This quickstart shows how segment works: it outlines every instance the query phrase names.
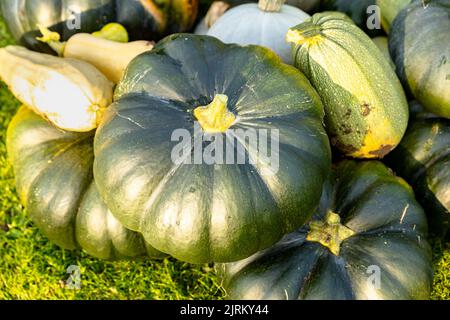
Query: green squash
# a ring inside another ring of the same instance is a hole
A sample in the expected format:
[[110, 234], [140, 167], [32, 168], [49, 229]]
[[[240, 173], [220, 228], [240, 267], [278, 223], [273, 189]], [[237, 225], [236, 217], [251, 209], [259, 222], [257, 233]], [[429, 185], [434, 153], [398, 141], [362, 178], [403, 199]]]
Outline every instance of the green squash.
[[425, 299], [429, 297], [433, 277], [431, 258], [431, 251], [426, 239], [427, 223], [424, 212], [415, 199], [412, 189], [401, 179], [396, 177], [379, 161], [356, 162], [347, 160], [339, 164], [332, 173], [331, 182], [325, 185], [319, 209], [309, 224], [286, 236], [274, 246], [239, 262], [217, 265], [224, 278], [223, 284], [229, 298], [234, 299], [389, 299]]
[[91, 255], [104, 259], [130, 258], [145, 255], [161, 258], [164, 255], [145, 243], [141, 235], [126, 229], [114, 218], [99, 196], [92, 176], [93, 152], [93, 133], [79, 133], [64, 131], [55, 127], [26, 107], [21, 107], [8, 127], [7, 136], [7, 144], [8, 154], [16, 176], [16, 187], [21, 200], [36, 225], [49, 239], [61, 247], [67, 249], [81, 248]]
[[[321, 189], [330, 168], [330, 149], [328, 139], [322, 125], [323, 109], [320, 99], [305, 77], [293, 67], [286, 65], [271, 51], [262, 47], [227, 45], [212, 37], [187, 34], [178, 34], [167, 37], [156, 45], [152, 51], [139, 56], [131, 62], [115, 93], [115, 102], [106, 112], [95, 136], [95, 152], [94, 175], [100, 193], [113, 214], [129, 229], [139, 231], [152, 246], [181, 260], [194, 263], [201, 263], [213, 261], [228, 262], [244, 258], [275, 243], [286, 233], [294, 230], [308, 220], [318, 205]], [[268, 141], [262, 137], [257, 146], [238, 134], [239, 130], [250, 134], [267, 132]], [[267, 141], [267, 155], [276, 155], [269, 159], [262, 158], [264, 141]], [[208, 152], [214, 148], [218, 157], [208, 160]], [[181, 132], [188, 137], [181, 140], [177, 134]]]
[[90, 33], [98, 30], [109, 22], [118, 22], [126, 28], [130, 36], [130, 40], [158, 40], [169, 34], [186, 31], [190, 29], [196, 19], [198, 6], [198, 0], [74, 0], [67, 1], [57, 0], [46, 0], [42, 1], [32, 0], [1, 0], [0, 5], [1, 13], [14, 38], [22, 44], [30, 49], [47, 53], [53, 52], [48, 45], [38, 41], [36, 37], [41, 35], [37, 26], [39, 24], [59, 33], [62, 37], [61, 41], [66, 41], [76, 33], [82, 32]]
[[412, 0], [376, 0], [376, 4], [380, 7], [381, 20], [381, 24], [384, 30], [388, 33], [391, 25], [398, 13], [409, 4], [410, 4]]
[[404, 85], [419, 102], [429, 111], [443, 117], [450, 118], [450, 0], [435, 0], [427, 1], [424, 8], [421, 0], [416, 0], [399, 13], [393, 22], [389, 40], [389, 50], [396, 66], [397, 73]]
[[381, 26], [374, 26], [369, 29], [368, 22], [375, 22], [374, 17], [375, 12], [370, 11], [368, 12], [368, 7], [372, 6], [376, 4], [376, 0], [322, 0], [320, 6], [320, 11], [337, 11], [342, 12], [346, 14], [353, 20], [355, 24], [370, 36], [373, 37], [382, 35], [383, 31], [381, 30]]
[[380, 51], [381, 51], [383, 55], [388, 61], [392, 68], [395, 70], [395, 65], [392, 60], [390, 56], [388, 45], [388, 38], [386, 37], [380, 36], [378, 37], [372, 38], [372, 40]]
[[436, 235], [442, 237], [446, 235], [450, 226], [450, 120], [436, 117], [432, 114], [424, 112], [420, 104], [416, 102], [412, 102], [411, 106], [412, 114], [412, 118], [407, 131], [401, 143], [386, 159], [391, 168], [399, 175], [403, 177], [413, 186], [418, 200], [422, 205], [427, 213], [431, 232]]
[[286, 37], [288, 41], [293, 43], [292, 52], [296, 66], [307, 76], [321, 97], [326, 111], [325, 121], [332, 144], [338, 148], [343, 154], [358, 158], [381, 158], [393, 149], [400, 141], [406, 129], [408, 118], [408, 108], [406, 98], [400, 83], [389, 63], [370, 38], [355, 25], [345, 14], [337, 13], [318, 13], [305, 22], [289, 30]]

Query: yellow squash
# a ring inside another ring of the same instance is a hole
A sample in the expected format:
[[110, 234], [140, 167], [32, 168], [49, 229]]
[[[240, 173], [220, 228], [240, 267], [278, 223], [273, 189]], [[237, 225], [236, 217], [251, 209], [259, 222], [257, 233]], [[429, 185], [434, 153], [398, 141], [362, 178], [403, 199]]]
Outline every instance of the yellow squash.
[[99, 31], [92, 34], [84, 33], [79, 33], [74, 35], [66, 42], [60, 42], [60, 35], [40, 26], [40, 30], [43, 36], [37, 39], [51, 46], [58, 55], [68, 58], [74, 58], [88, 62], [97, 68], [103, 73], [114, 83], [118, 83], [121, 79], [128, 65], [136, 56], [153, 48], [153, 42], [143, 40], [128, 42], [128, 34], [125, 28], [119, 24], [115, 23], [108, 24]]
[[112, 103], [113, 91], [114, 84], [110, 81], [98, 70], [93, 66], [86, 62], [74, 59], [68, 59], [35, 52], [19, 46], [9, 46], [0, 49], [0, 79], [4, 81], [17, 99], [37, 113], [46, 118], [59, 128], [70, 131], [85, 132], [95, 129], [100, 121], [104, 110]]

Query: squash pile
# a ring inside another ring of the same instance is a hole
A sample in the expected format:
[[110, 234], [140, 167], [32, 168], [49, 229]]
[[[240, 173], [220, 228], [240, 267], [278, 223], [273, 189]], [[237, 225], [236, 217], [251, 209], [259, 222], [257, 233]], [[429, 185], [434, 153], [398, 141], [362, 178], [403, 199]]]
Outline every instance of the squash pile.
[[[115, 1], [88, 4], [74, 19], [61, 14], [64, 10], [32, 1], [2, 1], [4, 19], [21, 45], [0, 48], [0, 77], [22, 104], [7, 130], [7, 153], [15, 171], [17, 192], [35, 224], [52, 241], [64, 249], [81, 249], [95, 257], [111, 260], [143, 256], [159, 259], [169, 256], [191, 263], [214, 263], [230, 299], [428, 299], [433, 276], [428, 235], [448, 237], [450, 215], [450, 0], [406, 1], [377, 2], [309, 1], [258, 0], [258, 4], [247, 1], [215, 1], [196, 29], [197, 34], [181, 32], [191, 31], [198, 12], [197, 1]], [[78, 30], [66, 28], [78, 18], [86, 23]], [[26, 20], [18, 17], [18, 9], [33, 9]], [[380, 19], [378, 29], [371, 28], [367, 20]], [[37, 9], [45, 11], [51, 19], [43, 20]], [[368, 8], [381, 10], [375, 19]]]

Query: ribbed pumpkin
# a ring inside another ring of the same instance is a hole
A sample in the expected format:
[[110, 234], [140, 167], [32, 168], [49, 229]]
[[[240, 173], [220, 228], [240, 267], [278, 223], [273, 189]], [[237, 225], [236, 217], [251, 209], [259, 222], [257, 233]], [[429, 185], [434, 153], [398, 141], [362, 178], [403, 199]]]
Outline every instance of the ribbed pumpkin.
[[425, 112], [420, 104], [414, 101], [411, 105], [412, 117], [407, 131], [400, 145], [392, 152], [387, 159], [387, 163], [392, 167], [397, 174], [403, 177], [413, 186], [418, 200], [425, 209], [429, 219], [430, 231], [439, 236], [445, 236], [450, 228], [450, 120], [436, 117], [435, 115]]
[[424, 8], [422, 1], [416, 0], [400, 12], [393, 22], [389, 39], [389, 50], [396, 66], [397, 73], [404, 85], [425, 108], [431, 112], [442, 117], [450, 118], [450, 4], [450, 0], [428, 0]]
[[364, 162], [344, 161], [334, 169], [330, 183], [325, 185], [320, 207], [313, 219], [308, 225], [286, 236], [274, 246], [239, 262], [218, 266], [224, 277], [224, 287], [230, 299], [374, 299], [427, 299], [430, 293], [432, 281], [431, 251], [426, 239], [427, 223], [424, 212], [415, 199], [412, 189], [401, 179], [396, 177], [381, 163], [377, 161]]
[[[216, 0], [208, 3], [210, 6], [205, 14], [204, 18], [200, 21], [195, 29], [195, 34], [201, 35], [205, 35], [208, 31], [211, 26], [228, 10], [234, 7], [242, 4], [259, 2], [257, 0]], [[313, 12], [318, 9], [321, 0], [288, 0], [284, 3], [296, 7], [308, 13]], [[204, 4], [200, 3], [200, 6], [204, 7]]]
[[104, 259], [130, 258], [145, 255], [153, 257], [163, 257], [164, 255], [145, 243], [142, 236], [123, 227], [111, 214], [101, 199], [92, 178], [93, 150], [93, 133], [76, 133], [58, 129], [26, 107], [21, 107], [8, 127], [7, 136], [7, 144], [8, 154], [16, 176], [16, 187], [22, 202], [36, 225], [49, 239], [61, 247], [67, 249], [81, 248], [91, 255]]
[[307, 76], [321, 97], [326, 111], [325, 122], [333, 145], [346, 155], [359, 158], [381, 158], [393, 149], [400, 141], [406, 129], [408, 118], [408, 108], [406, 98], [400, 83], [388, 61], [368, 36], [360, 29], [343, 13], [316, 13], [311, 19], [290, 29], [286, 37], [289, 42], [293, 43], [292, 52], [296, 66]]
[[164, 0], [72, 0], [69, 1], [53, 0], [37, 1], [33, 0], [1, 0], [0, 5], [2, 15], [14, 38], [24, 45], [31, 49], [48, 53], [52, 53], [51, 48], [35, 39], [40, 35], [37, 24], [41, 25], [59, 33], [64, 41], [68, 39], [76, 33], [83, 32], [90, 33], [96, 31], [109, 22], [117, 22], [125, 26], [130, 35], [130, 40], [158, 40], [171, 33], [187, 31], [193, 24], [197, 16], [198, 0], [178, 0], [174, 1]]
[[298, 8], [284, 4], [285, 0], [259, 0], [258, 4], [249, 3], [238, 6], [229, 10], [214, 23], [208, 31], [207, 35], [213, 36], [226, 43], [234, 43], [242, 45], [246, 45], [251, 44], [264, 46], [271, 49], [279, 55], [285, 63], [292, 64], [291, 50], [289, 45], [284, 38], [289, 28], [298, 24], [310, 17], [310, 16]]
[[[241, 259], [276, 242], [286, 233], [295, 229], [309, 219], [318, 204], [322, 186], [330, 167], [330, 152], [328, 139], [322, 126], [323, 109], [319, 97], [304, 76], [294, 68], [285, 64], [271, 51], [262, 47], [227, 45], [212, 37], [178, 33], [160, 41], [153, 50], [134, 59], [115, 92], [115, 102], [108, 109], [95, 137], [95, 152], [94, 175], [100, 193], [113, 214], [129, 229], [141, 232], [152, 246], [181, 260], [196, 263], [215, 261], [226, 262]], [[246, 138], [237, 139], [239, 131], [267, 135], [267, 156], [274, 155], [273, 161], [264, 157], [265, 137], [257, 147]], [[207, 150], [216, 150], [217, 159], [209, 159]], [[228, 142], [226, 147], [212, 144], [215, 139]], [[238, 160], [238, 154], [245, 157], [244, 161]]]

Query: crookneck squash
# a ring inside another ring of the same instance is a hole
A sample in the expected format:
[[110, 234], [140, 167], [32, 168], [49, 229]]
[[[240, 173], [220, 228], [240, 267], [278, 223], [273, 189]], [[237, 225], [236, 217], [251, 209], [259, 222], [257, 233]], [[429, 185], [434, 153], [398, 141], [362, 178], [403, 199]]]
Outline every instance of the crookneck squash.
[[129, 258], [144, 255], [155, 257], [163, 257], [161, 253], [154, 249], [143, 240], [142, 236], [123, 227], [111, 214], [99, 196], [92, 176], [93, 152], [93, 133], [79, 133], [64, 131], [55, 127], [26, 107], [21, 107], [9, 126], [7, 133], [7, 144], [8, 154], [16, 176], [16, 187], [21, 200], [36, 225], [48, 238], [62, 248], [69, 249], [81, 248], [91, 255], [105, 259]]
[[346, 155], [359, 158], [381, 158], [393, 149], [400, 141], [406, 129], [408, 118], [408, 108], [406, 98], [400, 83], [394, 71], [381, 52], [367, 35], [363, 32], [344, 13], [316, 13], [311, 19], [290, 29], [286, 37], [289, 42], [293, 43], [292, 52], [296, 66], [307, 76], [321, 97], [326, 111], [325, 122], [333, 145]]
[[286, 65], [271, 51], [262, 47], [227, 45], [212, 37], [187, 34], [176, 34], [168, 37], [158, 43], [152, 51], [142, 54], [132, 61], [115, 92], [115, 103], [109, 108], [96, 134], [94, 174], [100, 193], [113, 214], [129, 229], [139, 231], [152, 246], [181, 260], [196, 263], [213, 261], [228, 262], [243, 258], [278, 241], [285, 233], [293, 230], [309, 219], [318, 204], [322, 185], [330, 167], [330, 152], [328, 140], [322, 125], [323, 109], [320, 99], [305, 77], [293, 67]]
[[438, 236], [445, 236], [450, 226], [450, 119], [439, 118], [432, 114], [425, 112], [418, 102], [411, 102], [411, 108], [412, 117], [407, 131], [401, 143], [387, 158], [387, 162], [396, 173], [406, 179], [413, 187], [418, 200], [425, 209], [427, 214], [431, 232]]
[[381, 163], [377, 161], [356, 162], [347, 160], [339, 164], [332, 173], [331, 182], [325, 184], [319, 209], [309, 224], [286, 236], [274, 246], [239, 262], [217, 265], [224, 278], [223, 284], [229, 298], [235, 299], [411, 299], [425, 299], [429, 297], [432, 281], [432, 269], [430, 248], [426, 239], [427, 223], [424, 211], [416, 201], [412, 189], [401, 179], [396, 177]]
[[404, 85], [424, 107], [433, 113], [442, 117], [450, 118], [450, 4], [450, 0], [429, 0], [424, 6], [422, 1], [416, 0], [400, 12], [393, 22], [389, 39], [389, 50], [396, 66], [397, 73]]
[[29, 0], [1, 0], [0, 5], [2, 15], [12, 34], [20, 43], [33, 50], [51, 53], [51, 48], [35, 39], [40, 35], [37, 25], [41, 25], [59, 33], [64, 41], [68, 39], [76, 33], [82, 32], [89, 33], [93, 32], [110, 22], [117, 22], [123, 25], [130, 34], [130, 40], [158, 40], [169, 34], [189, 30], [197, 17], [198, 0], [70, 0], [47, 0], [43, 1]]

